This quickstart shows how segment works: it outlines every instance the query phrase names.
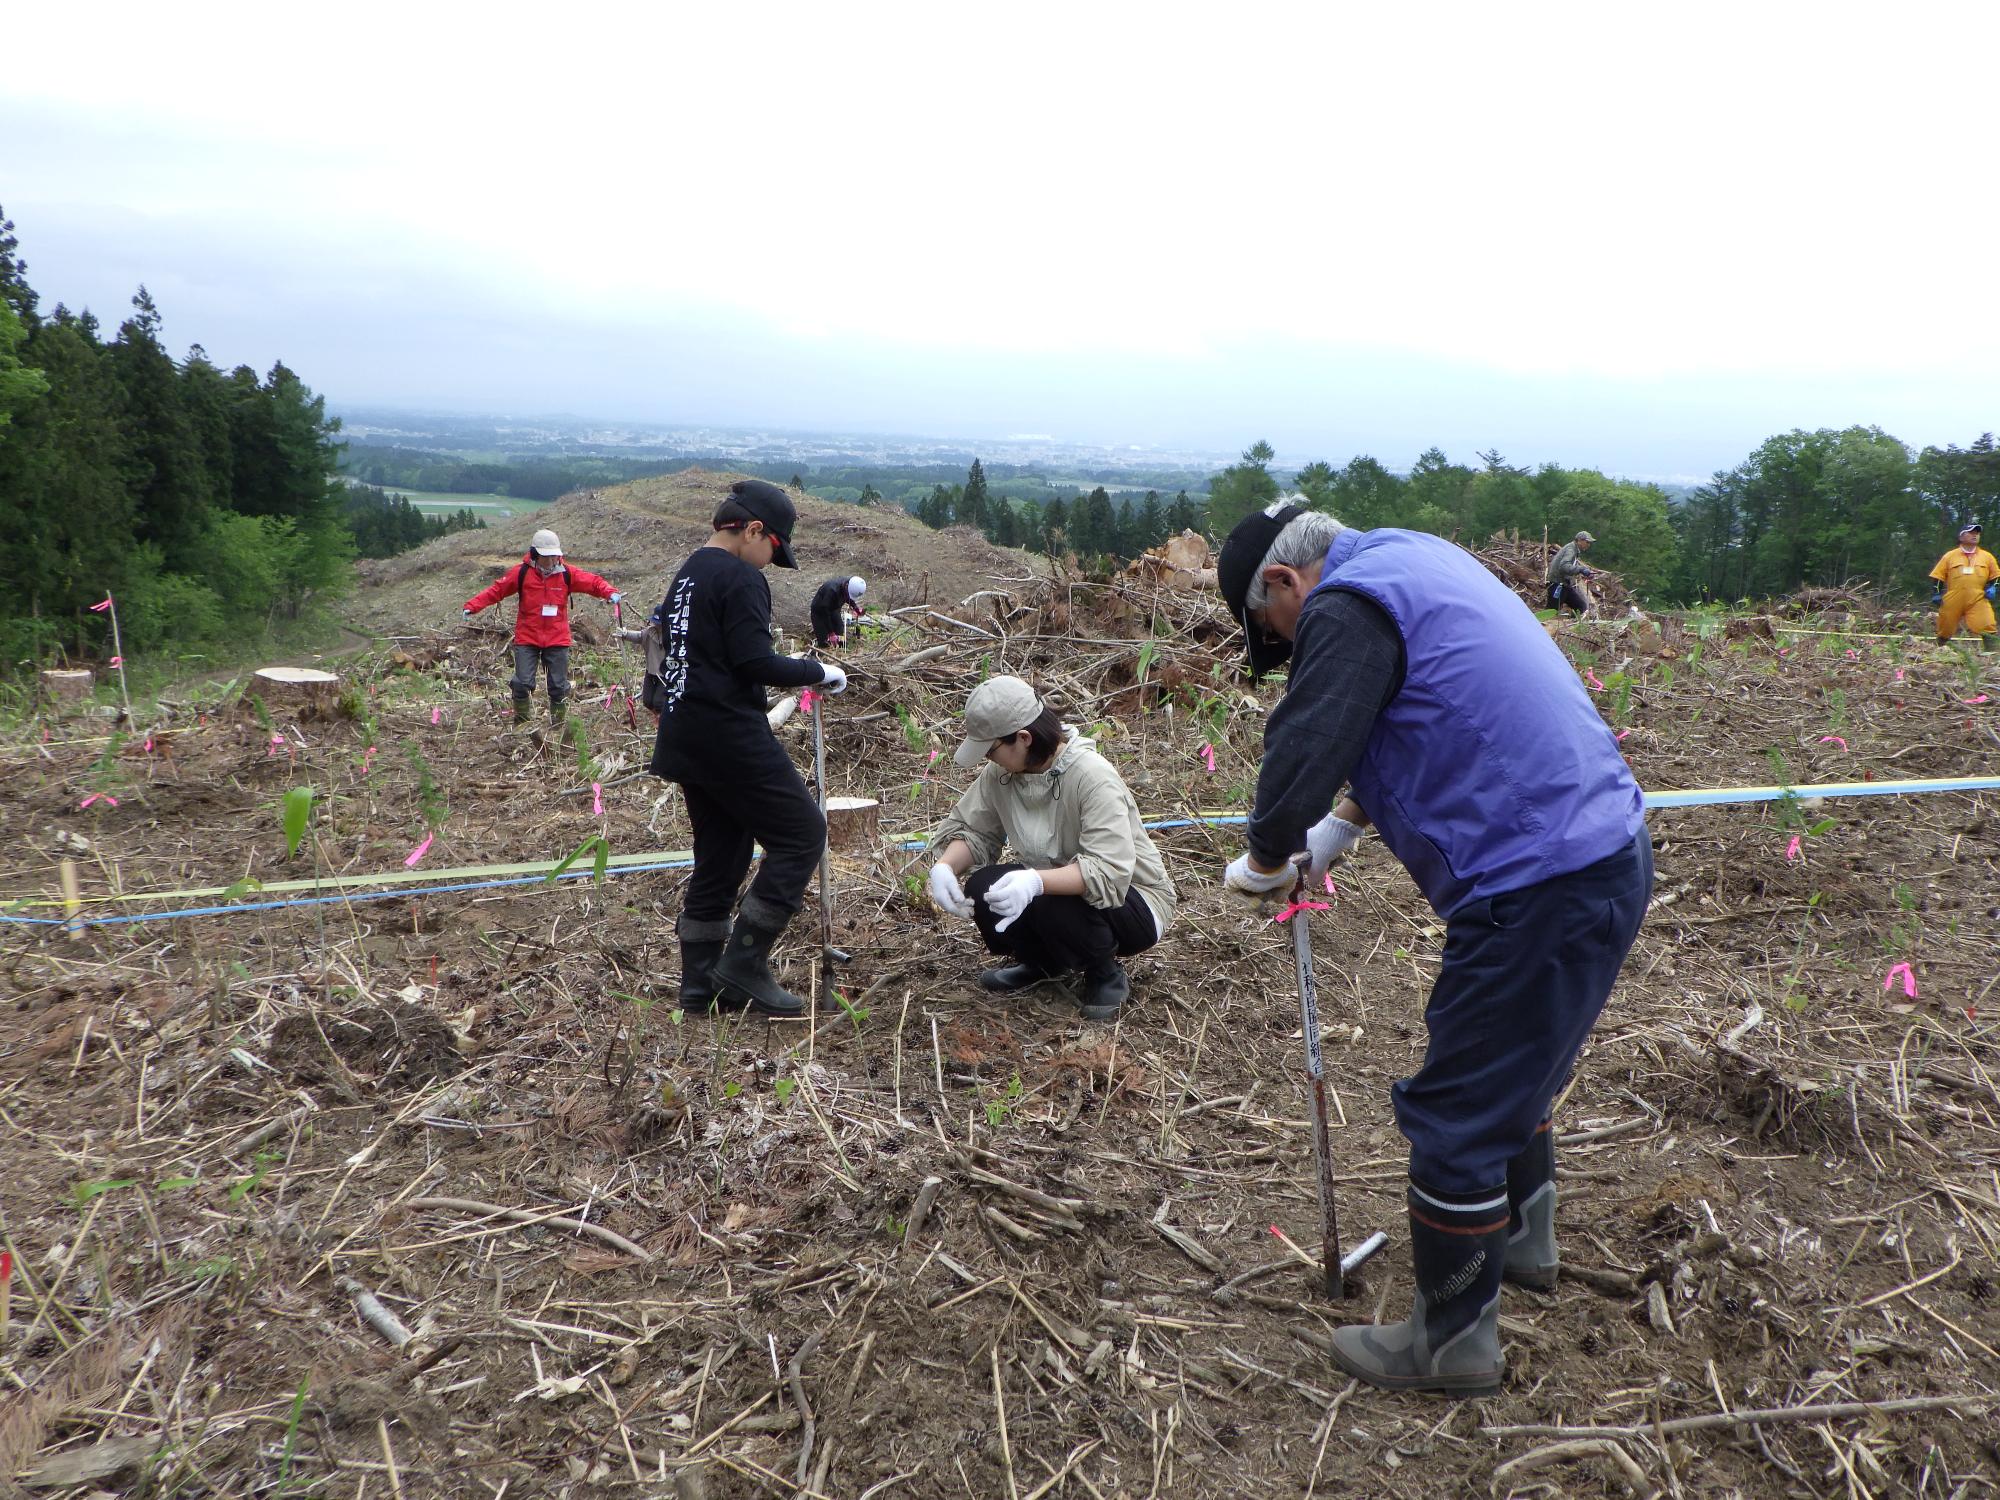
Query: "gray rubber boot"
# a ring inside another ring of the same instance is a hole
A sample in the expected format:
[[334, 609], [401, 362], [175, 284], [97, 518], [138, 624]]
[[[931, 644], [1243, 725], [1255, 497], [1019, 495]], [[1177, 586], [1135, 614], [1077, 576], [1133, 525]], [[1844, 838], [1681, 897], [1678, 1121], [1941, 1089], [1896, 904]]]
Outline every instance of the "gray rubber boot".
[[1081, 1017], [1088, 1021], [1109, 1021], [1117, 1018], [1131, 992], [1129, 976], [1123, 966], [1114, 958], [1085, 971], [1080, 1006]]
[[1333, 1337], [1332, 1357], [1337, 1367], [1377, 1388], [1474, 1395], [1497, 1391], [1504, 1371], [1497, 1326], [1501, 1270], [1506, 1246], [1505, 1194], [1498, 1187], [1484, 1203], [1453, 1207], [1419, 1191], [1413, 1182], [1410, 1197], [1410, 1226], [1416, 1286], [1410, 1318], [1395, 1324], [1338, 1328]]
[[552, 699], [550, 706], [550, 719], [552, 726], [559, 728], [565, 726], [567, 715], [566, 699]]
[[1507, 1175], [1509, 1222], [1502, 1277], [1508, 1282], [1542, 1291], [1554, 1290], [1558, 1280], [1559, 1258], [1555, 1234], [1556, 1187], [1553, 1136], [1550, 1122], [1543, 1120], [1529, 1146], [1509, 1162]]
[[512, 720], [515, 725], [524, 725], [528, 723], [530, 718], [530, 706], [529, 699], [523, 695], [512, 698]]
[[750, 895], [744, 898], [724, 952], [712, 971], [719, 1004], [747, 1004], [754, 1010], [770, 1016], [797, 1017], [806, 1011], [806, 1002], [777, 983], [768, 964], [772, 948], [790, 920], [790, 913]]
[[730, 933], [730, 922], [726, 919], [709, 921], [691, 920], [684, 915], [677, 919], [676, 928], [680, 941], [681, 975], [678, 1004], [682, 1010], [692, 1013], [708, 1012], [715, 1007], [716, 997], [713, 970], [723, 951]]

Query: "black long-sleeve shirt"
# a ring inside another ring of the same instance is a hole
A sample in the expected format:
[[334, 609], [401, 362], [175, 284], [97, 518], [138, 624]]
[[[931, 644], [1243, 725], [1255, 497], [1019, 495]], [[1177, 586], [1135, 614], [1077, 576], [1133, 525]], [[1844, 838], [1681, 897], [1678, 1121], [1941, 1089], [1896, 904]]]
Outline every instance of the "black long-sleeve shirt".
[[654, 774], [672, 778], [676, 765], [727, 769], [772, 746], [764, 687], [794, 688], [815, 685], [826, 678], [820, 663], [776, 654], [770, 632], [771, 595], [763, 573], [721, 547], [698, 548], [675, 575], [659, 611], [666, 646], [660, 671], [663, 705], [652, 766]]
[[1260, 867], [1274, 868], [1305, 847], [1305, 831], [1326, 815], [1360, 759], [1379, 713], [1402, 687], [1406, 659], [1400, 634], [1387, 613], [1365, 595], [1331, 588], [1310, 597], [1298, 620], [1285, 695], [1268, 717], [1254, 809], [1248, 828], [1249, 849]]

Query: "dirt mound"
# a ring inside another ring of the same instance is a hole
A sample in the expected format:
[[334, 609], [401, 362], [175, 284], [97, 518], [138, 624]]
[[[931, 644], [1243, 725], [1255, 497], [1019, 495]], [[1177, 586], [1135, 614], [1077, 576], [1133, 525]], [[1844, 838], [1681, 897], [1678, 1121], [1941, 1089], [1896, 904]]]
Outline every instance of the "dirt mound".
[[[454, 534], [393, 558], [360, 562], [350, 616], [356, 626], [382, 637], [418, 634], [455, 622], [464, 600], [521, 560], [532, 532], [545, 526], [559, 532], [571, 563], [605, 577], [629, 596], [628, 613], [644, 618], [688, 553], [709, 537], [709, 517], [738, 474], [692, 470], [571, 496], [480, 531]], [[768, 569], [775, 621], [794, 636], [806, 635], [811, 594], [826, 577], [857, 573], [870, 581], [870, 610], [961, 598], [997, 583], [1024, 583], [1047, 572], [1042, 558], [992, 546], [970, 528], [929, 529], [897, 507], [862, 507], [825, 501], [798, 495], [797, 570]], [[600, 636], [609, 612], [591, 600], [575, 610], [577, 624]], [[511, 603], [479, 617], [483, 629], [511, 628]]]

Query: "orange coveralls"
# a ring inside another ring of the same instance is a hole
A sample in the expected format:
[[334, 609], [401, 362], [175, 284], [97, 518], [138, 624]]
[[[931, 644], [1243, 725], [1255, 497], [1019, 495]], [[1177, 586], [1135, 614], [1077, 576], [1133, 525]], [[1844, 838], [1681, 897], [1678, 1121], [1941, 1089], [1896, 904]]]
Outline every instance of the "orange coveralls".
[[1928, 575], [1940, 585], [1944, 595], [1937, 619], [1936, 628], [1939, 642], [1949, 641], [1956, 633], [1961, 622], [1974, 635], [1989, 636], [1997, 631], [1993, 606], [1983, 595], [1988, 583], [2000, 578], [2000, 562], [1981, 546], [1969, 551], [1962, 547], [1954, 547], [1943, 556]]

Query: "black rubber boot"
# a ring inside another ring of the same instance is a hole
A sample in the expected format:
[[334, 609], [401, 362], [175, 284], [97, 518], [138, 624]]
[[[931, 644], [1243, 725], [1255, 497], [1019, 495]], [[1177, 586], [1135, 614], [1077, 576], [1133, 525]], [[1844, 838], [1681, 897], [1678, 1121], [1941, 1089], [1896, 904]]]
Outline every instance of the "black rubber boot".
[[1477, 1201], [1451, 1200], [1420, 1190], [1412, 1180], [1409, 1196], [1410, 1227], [1416, 1284], [1410, 1318], [1390, 1325], [1356, 1325], [1335, 1330], [1331, 1357], [1339, 1368], [1377, 1388], [1475, 1395], [1497, 1391], [1504, 1369], [1497, 1324], [1501, 1274], [1506, 1244], [1505, 1192], [1497, 1187]]
[[977, 980], [985, 990], [997, 993], [1011, 993], [1026, 989], [1053, 977], [1040, 966], [1023, 962], [982, 970]]
[[1508, 1238], [1503, 1264], [1503, 1280], [1537, 1290], [1552, 1291], [1557, 1284], [1559, 1258], [1555, 1235], [1556, 1186], [1553, 1135], [1550, 1122], [1544, 1119], [1528, 1147], [1508, 1163], [1507, 1182], [1509, 1213]]
[[709, 921], [691, 920], [683, 915], [677, 920], [676, 928], [680, 941], [681, 975], [678, 1004], [682, 1010], [692, 1013], [708, 1012], [715, 1007], [716, 997], [713, 970], [723, 951], [730, 933], [730, 922], [726, 919]]
[[790, 913], [766, 904], [754, 896], [745, 897], [724, 952], [712, 971], [718, 1004], [746, 1004], [764, 1015], [795, 1018], [806, 1011], [806, 1002], [778, 984], [769, 967], [770, 951], [790, 919]]
[[2000, 648], [2000, 640], [1993, 632], [1979, 636], [1982, 652], [1992, 652]]
[[1114, 958], [1085, 970], [1081, 1007], [1082, 1018], [1088, 1021], [1108, 1021], [1117, 1018], [1131, 991], [1129, 976], [1123, 966]]
[[512, 698], [512, 715], [513, 723], [517, 725], [524, 725], [529, 722], [530, 714], [530, 706], [529, 699], [523, 695]]

